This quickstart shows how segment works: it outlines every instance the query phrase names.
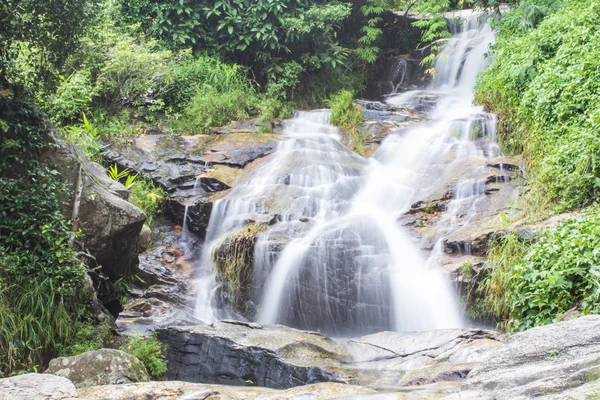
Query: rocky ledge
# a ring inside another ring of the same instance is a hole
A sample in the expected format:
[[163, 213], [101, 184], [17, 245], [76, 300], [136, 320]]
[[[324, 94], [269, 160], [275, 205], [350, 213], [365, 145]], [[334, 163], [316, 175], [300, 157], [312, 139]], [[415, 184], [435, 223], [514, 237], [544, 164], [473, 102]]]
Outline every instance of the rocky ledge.
[[159, 337], [167, 346], [167, 356], [169, 363], [168, 378], [193, 382], [240, 385], [251, 384], [279, 389], [321, 382], [337, 382], [381, 388], [399, 388], [462, 380], [486, 353], [501, 346], [500, 338], [495, 332], [476, 329], [459, 329], [411, 333], [383, 332], [356, 339], [344, 339], [334, 340], [315, 332], [302, 331], [279, 325], [266, 325], [228, 321], [222, 321], [209, 325], [174, 327], [159, 330]]
[[[169, 378], [181, 381], [143, 382], [115, 385], [110, 383], [132, 381], [128, 379], [105, 380], [89, 374], [82, 380], [76, 378], [78, 390], [69, 379], [49, 374], [30, 374], [0, 380], [0, 398], [5, 399], [210, 399], [359, 399], [363, 400], [430, 399], [460, 400], [479, 399], [594, 399], [600, 392], [600, 316], [586, 316], [503, 337], [492, 331], [474, 329], [429, 331], [414, 333], [383, 332], [356, 339], [333, 340], [315, 332], [307, 332], [276, 325], [263, 325], [225, 321], [203, 326], [165, 328], [159, 331], [159, 336], [168, 346]], [[95, 371], [89, 367], [97, 357], [88, 356], [86, 365], [71, 360], [59, 359], [53, 362], [54, 368], [50, 372], [59, 373], [68, 363], [69, 377], [84, 376], [77, 370]], [[106, 386], [81, 387], [95, 381]]]

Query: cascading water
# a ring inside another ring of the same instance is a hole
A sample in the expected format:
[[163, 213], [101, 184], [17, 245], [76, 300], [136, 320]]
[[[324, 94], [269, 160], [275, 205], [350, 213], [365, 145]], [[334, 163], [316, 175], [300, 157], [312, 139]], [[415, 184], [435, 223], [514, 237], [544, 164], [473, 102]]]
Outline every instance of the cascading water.
[[[432, 257], [427, 261], [416, 243], [400, 226], [397, 219], [409, 209], [412, 203], [449, 184], [471, 159], [484, 159], [498, 154], [494, 138], [495, 118], [472, 104], [472, 92], [476, 75], [487, 63], [484, 55], [493, 39], [489, 25], [472, 15], [449, 41], [436, 63], [437, 79], [428, 90], [406, 93], [387, 99], [391, 103], [413, 106], [425, 98], [435, 98], [437, 103], [430, 111], [431, 121], [389, 136], [372, 159], [368, 161], [352, 153], [340, 144], [335, 128], [327, 124], [328, 114], [325, 110], [302, 113], [286, 127], [283, 140], [273, 158], [214, 204], [208, 229], [206, 245], [199, 274], [197, 317], [206, 321], [229, 316], [214, 305], [218, 286], [211, 260], [213, 250], [222, 234], [242, 228], [247, 222], [275, 217], [278, 221], [259, 236], [255, 246], [251, 300], [257, 304], [258, 320], [265, 323], [281, 323], [304, 329], [319, 330], [334, 335], [355, 335], [384, 330], [418, 330], [458, 327], [463, 324], [454, 294]], [[476, 212], [477, 199], [483, 195], [480, 182], [463, 182], [455, 185], [454, 198], [440, 223], [442, 235], [447, 234], [470, 212]]]

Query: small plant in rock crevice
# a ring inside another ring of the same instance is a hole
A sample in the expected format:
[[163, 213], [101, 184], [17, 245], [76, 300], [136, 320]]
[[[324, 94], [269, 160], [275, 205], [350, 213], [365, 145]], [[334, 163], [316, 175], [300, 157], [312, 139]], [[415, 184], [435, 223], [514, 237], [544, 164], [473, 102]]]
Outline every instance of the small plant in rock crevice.
[[157, 379], [161, 378], [167, 371], [167, 363], [164, 346], [157, 338], [155, 334], [147, 337], [132, 337], [128, 338], [127, 342], [120, 347], [121, 350], [138, 358], [142, 363], [151, 377]]

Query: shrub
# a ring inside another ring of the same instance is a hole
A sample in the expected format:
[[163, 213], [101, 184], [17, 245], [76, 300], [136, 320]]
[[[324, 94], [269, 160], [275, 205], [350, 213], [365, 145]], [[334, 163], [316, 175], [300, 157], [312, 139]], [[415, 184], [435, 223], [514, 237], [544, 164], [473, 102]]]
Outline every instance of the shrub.
[[86, 115], [82, 114], [83, 124], [79, 126], [67, 126], [62, 128], [62, 133], [66, 140], [72, 143], [81, 149], [86, 156], [93, 161], [100, 162], [102, 157], [101, 156], [102, 145], [100, 143], [100, 135], [96, 127], [88, 120]]
[[240, 66], [235, 64], [227, 64], [217, 57], [204, 55], [195, 58], [191, 56], [189, 50], [182, 52], [182, 58], [181, 62], [174, 64], [172, 68], [173, 84], [173, 90], [168, 93], [165, 100], [167, 104], [177, 109], [183, 109], [197, 93], [206, 87], [210, 87], [220, 93], [234, 92], [239, 91], [251, 91], [252, 87], [250, 82], [246, 76], [246, 70]]
[[51, 98], [47, 106], [49, 113], [53, 120], [59, 123], [66, 121], [72, 122], [77, 119], [83, 114], [89, 112], [93, 97], [95, 94], [95, 88], [91, 80], [91, 74], [89, 70], [80, 70], [75, 72], [66, 78], [60, 75], [60, 83], [55, 93]]
[[142, 106], [151, 104], [159, 100], [173, 87], [173, 77], [171, 73], [171, 64], [173, 60], [172, 52], [158, 48], [157, 42], [151, 41], [138, 41], [131, 37], [122, 35], [107, 52], [104, 66], [100, 70], [98, 79], [99, 91], [109, 102], [124, 105]]
[[329, 106], [331, 109], [331, 123], [343, 129], [349, 130], [354, 128], [363, 122], [363, 116], [361, 106], [353, 104], [353, 93], [347, 90], [342, 90], [333, 96], [329, 101]]
[[528, 329], [532, 327], [555, 322], [568, 310], [579, 305], [584, 313], [600, 313], [600, 213], [595, 208], [581, 217], [564, 222], [553, 229], [549, 229], [530, 246], [520, 261], [512, 267], [508, 284], [508, 293], [511, 317], [508, 326], [509, 330], [518, 331]]
[[341, 128], [348, 135], [351, 144], [352, 150], [361, 155], [364, 155], [364, 146], [366, 143], [366, 137], [356, 131], [356, 127], [363, 122], [363, 115], [361, 106], [352, 104], [353, 99], [352, 92], [346, 90], [342, 90], [333, 96], [328, 102], [331, 109], [331, 115], [330, 119], [331, 123]]
[[566, 2], [547, 0], [530, 0], [524, 2], [501, 22], [497, 42], [493, 49], [494, 60], [490, 67], [481, 74], [476, 92], [476, 100], [485, 105], [487, 109], [500, 114], [499, 138], [503, 148], [511, 152], [523, 151], [530, 163], [530, 175], [534, 194], [549, 200], [561, 209], [587, 205], [596, 197], [600, 188], [600, 164], [597, 160], [600, 149], [600, 138], [597, 133], [600, 128], [600, 48], [594, 44], [600, 42], [600, 6], [593, 0], [578, 0]]
[[148, 337], [130, 337], [128, 340], [120, 349], [138, 358], [146, 368], [151, 377], [156, 378], [162, 377], [167, 372], [167, 363], [163, 346], [154, 334], [153, 335]]
[[212, 86], [202, 86], [197, 92], [191, 100], [188, 106], [184, 111], [184, 116], [181, 121], [175, 124], [175, 127], [181, 130], [206, 132], [212, 127], [216, 127], [221, 126], [232, 121], [247, 118], [255, 111], [255, 107], [257, 106], [253, 91], [249, 90], [239, 89], [223, 92]]
[[80, 291], [87, 269], [78, 260], [70, 244], [72, 238], [71, 225], [62, 217], [60, 197], [66, 193], [66, 187], [58, 172], [50, 166], [37, 160], [52, 144], [44, 118], [32, 104], [30, 96], [19, 86], [3, 85], [0, 79], [0, 304], [0, 374], [10, 374], [23, 370], [33, 371], [42, 364], [45, 358], [56, 354], [61, 347], [73, 341], [73, 319], [86, 305], [81, 304]]
[[167, 193], [162, 187], [155, 185], [152, 180], [137, 177], [129, 187], [130, 195], [130, 202], [144, 211], [147, 217], [146, 224], [152, 227], [156, 221], [156, 218], [162, 213], [162, 203], [165, 198], [167, 198]]

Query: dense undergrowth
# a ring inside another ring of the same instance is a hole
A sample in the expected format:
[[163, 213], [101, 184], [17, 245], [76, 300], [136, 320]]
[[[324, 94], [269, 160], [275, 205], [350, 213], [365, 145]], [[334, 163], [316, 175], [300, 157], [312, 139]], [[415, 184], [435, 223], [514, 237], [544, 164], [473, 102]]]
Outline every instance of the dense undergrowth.
[[594, 44], [600, 42], [600, 4], [591, 0], [532, 0], [524, 3], [500, 22], [497, 40], [493, 50], [494, 60], [491, 66], [481, 74], [476, 93], [476, 100], [501, 116], [500, 140], [504, 149], [516, 153], [523, 152], [528, 159], [534, 194], [560, 209], [588, 205], [596, 198], [600, 187], [600, 135], [600, 48]]
[[[48, 357], [59, 353], [68, 354], [76, 347], [88, 349], [95, 347], [86, 333], [93, 331], [91, 318], [89, 314], [89, 299], [84, 296], [82, 291], [86, 269], [76, 255], [70, 244], [74, 234], [69, 223], [62, 216], [61, 195], [65, 193], [66, 187], [60, 175], [52, 166], [40, 161], [40, 156], [52, 146], [45, 118], [32, 103], [28, 91], [23, 87], [9, 85], [5, 82], [0, 89], [0, 299], [0, 375], [40, 368]], [[95, 331], [93, 335], [96, 339], [102, 337]]]
[[476, 91], [476, 100], [500, 116], [499, 138], [502, 148], [508, 153], [523, 153], [529, 163], [528, 178], [530, 189], [521, 202], [526, 216], [533, 219], [559, 211], [588, 206], [576, 219], [562, 223], [532, 239], [522, 239], [514, 232], [501, 237], [491, 249], [489, 263], [494, 267], [480, 287], [485, 311], [509, 330], [517, 331], [557, 321], [571, 308], [583, 313], [598, 313], [600, 305], [598, 271], [598, 235], [600, 223], [596, 206], [600, 184], [600, 52], [597, 44], [600, 40], [600, 4], [591, 0], [529, 0], [523, 2], [496, 24], [497, 39], [492, 51], [494, 59], [490, 67], [481, 74]]

